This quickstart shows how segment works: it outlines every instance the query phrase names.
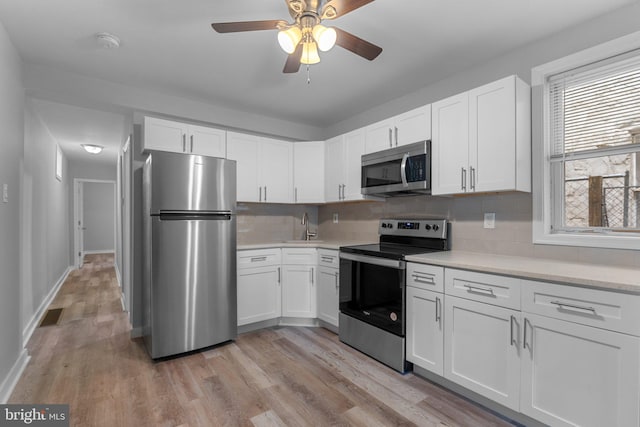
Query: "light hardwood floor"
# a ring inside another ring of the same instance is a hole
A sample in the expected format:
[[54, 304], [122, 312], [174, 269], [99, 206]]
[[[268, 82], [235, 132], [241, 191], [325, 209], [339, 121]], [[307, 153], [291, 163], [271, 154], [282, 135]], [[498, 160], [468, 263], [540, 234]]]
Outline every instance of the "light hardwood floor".
[[27, 345], [31, 359], [11, 398], [9, 403], [70, 403], [71, 426], [340, 426], [506, 426], [510, 424], [442, 388], [411, 374], [401, 375], [339, 342], [338, 337], [325, 329], [287, 327], [266, 329], [241, 335], [234, 342], [169, 360], [152, 363], [139, 339], [129, 339], [130, 327], [121, 306], [111, 255], [93, 255], [81, 270], [72, 271], [50, 308], [65, 307], [58, 325], [38, 328]]

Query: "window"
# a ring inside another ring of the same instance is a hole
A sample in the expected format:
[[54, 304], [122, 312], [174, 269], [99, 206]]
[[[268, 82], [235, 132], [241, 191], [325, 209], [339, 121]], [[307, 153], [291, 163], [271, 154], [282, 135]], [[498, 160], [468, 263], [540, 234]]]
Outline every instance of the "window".
[[[534, 143], [542, 145], [534, 169], [538, 184], [534, 189], [534, 204], [538, 206], [534, 215], [534, 243], [552, 243], [570, 245], [622, 248], [639, 248], [640, 242], [640, 49], [628, 49], [630, 39], [640, 47], [640, 36], [633, 35], [621, 42], [617, 41], [572, 56], [534, 69], [532, 74], [533, 90], [541, 94], [533, 108], [541, 113], [537, 123], [532, 124], [542, 130]], [[619, 42], [618, 49], [610, 48]]]

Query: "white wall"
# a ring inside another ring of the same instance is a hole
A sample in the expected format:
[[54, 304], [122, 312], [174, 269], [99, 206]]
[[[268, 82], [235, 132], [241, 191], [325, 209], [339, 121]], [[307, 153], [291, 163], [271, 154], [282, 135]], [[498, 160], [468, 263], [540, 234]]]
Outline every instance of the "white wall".
[[115, 248], [115, 183], [96, 182], [86, 181], [82, 183], [83, 187], [83, 225], [86, 229], [83, 234], [84, 235], [83, 250], [86, 252], [112, 252]]
[[20, 218], [21, 208], [19, 192], [23, 151], [24, 126], [23, 121], [24, 95], [23, 84], [21, 75], [22, 69], [21, 59], [7, 35], [4, 26], [0, 22], [0, 128], [2, 132], [2, 138], [0, 142], [0, 194], [2, 184], [8, 184], [8, 203], [0, 202], [0, 381], [0, 403], [5, 398], [4, 394], [11, 380], [9, 376], [14, 365], [21, 355], [22, 349], [20, 306]]

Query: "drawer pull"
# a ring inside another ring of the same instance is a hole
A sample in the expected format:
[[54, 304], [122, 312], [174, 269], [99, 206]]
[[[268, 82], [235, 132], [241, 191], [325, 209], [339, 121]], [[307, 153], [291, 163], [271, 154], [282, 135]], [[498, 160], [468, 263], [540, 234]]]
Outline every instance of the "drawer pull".
[[326, 256], [321, 256], [321, 261], [326, 262], [333, 263], [334, 259], [334, 257]]
[[412, 275], [414, 281], [420, 283], [435, 284], [435, 280], [433, 276], [425, 277], [427, 276], [422, 276], [415, 274]]
[[257, 262], [266, 261], [267, 259], [267, 257], [265, 256], [261, 256], [259, 257], [253, 257], [251, 258], [251, 262]]
[[587, 307], [575, 305], [564, 303], [560, 301], [550, 301], [551, 304], [557, 305], [559, 309], [571, 310], [576, 311], [583, 313], [585, 312], [589, 312], [595, 315], [597, 314], [596, 309], [592, 307]]
[[464, 287], [466, 287], [468, 292], [480, 293], [481, 294], [495, 296], [493, 289], [489, 288], [480, 287], [467, 284], [464, 284]]

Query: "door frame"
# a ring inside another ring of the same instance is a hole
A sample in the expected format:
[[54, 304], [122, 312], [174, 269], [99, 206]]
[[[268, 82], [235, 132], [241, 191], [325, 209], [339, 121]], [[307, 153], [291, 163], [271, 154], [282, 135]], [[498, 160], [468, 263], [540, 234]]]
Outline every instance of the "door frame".
[[78, 268], [82, 267], [85, 253], [82, 240], [83, 234], [80, 229], [83, 218], [83, 208], [84, 192], [82, 187], [84, 183], [99, 183], [112, 184], [113, 188], [114, 214], [113, 234], [114, 236], [114, 247], [117, 240], [117, 227], [116, 223], [117, 213], [117, 184], [115, 180], [107, 180], [74, 178], [73, 182], [74, 190], [73, 204], [74, 220], [73, 224], [74, 242], [74, 265]]

